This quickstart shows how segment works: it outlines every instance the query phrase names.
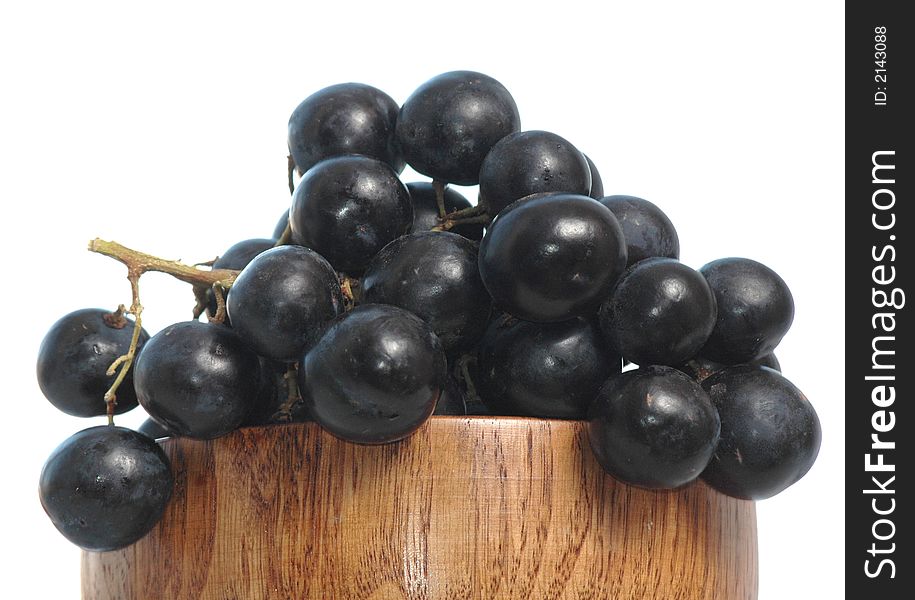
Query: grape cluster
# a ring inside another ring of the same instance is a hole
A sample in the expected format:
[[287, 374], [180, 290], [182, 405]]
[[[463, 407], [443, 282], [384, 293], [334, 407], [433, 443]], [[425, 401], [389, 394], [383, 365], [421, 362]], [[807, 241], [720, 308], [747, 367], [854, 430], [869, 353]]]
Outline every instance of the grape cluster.
[[[433, 414], [515, 416], [587, 420], [591, 447], [606, 472], [627, 483], [652, 488], [675, 488], [700, 477], [724, 494], [758, 500], [780, 492], [808, 472], [818, 452], [821, 425], [805, 396], [781, 375], [773, 351], [794, 320], [794, 304], [786, 283], [766, 265], [745, 258], [723, 258], [696, 270], [679, 262], [679, 239], [671, 221], [654, 203], [633, 196], [606, 195], [596, 165], [567, 139], [548, 131], [521, 131], [518, 105], [501, 83], [481, 73], [459, 71], [439, 75], [419, 87], [401, 106], [375, 87], [352, 83], [331, 86], [308, 97], [293, 111], [288, 127], [290, 182], [300, 178], [271, 238], [244, 240], [229, 248], [211, 267], [229, 276], [196, 296], [211, 318], [177, 323], [150, 337], [122, 311], [79, 310], [53, 325], [40, 348], [38, 375], [42, 391], [62, 411], [79, 416], [112, 415], [140, 404], [152, 418], [137, 432], [111, 425], [78, 432], [55, 450], [41, 474], [40, 500], [57, 528], [78, 546], [93, 550], [119, 548], [145, 536], [165, 509], [173, 484], [167, 458], [150, 438], [171, 435], [210, 440], [247, 425], [313, 420], [336, 436], [355, 443], [382, 444], [406, 438]], [[399, 175], [407, 163], [432, 181], [403, 183]], [[480, 186], [476, 206], [447, 184]], [[135, 368], [127, 371], [115, 367], [136, 357]]]

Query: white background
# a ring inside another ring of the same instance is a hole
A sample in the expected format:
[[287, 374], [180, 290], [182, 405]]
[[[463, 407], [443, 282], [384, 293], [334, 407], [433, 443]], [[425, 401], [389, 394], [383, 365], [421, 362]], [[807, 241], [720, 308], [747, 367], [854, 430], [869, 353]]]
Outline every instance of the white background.
[[[5, 3], [0, 10], [0, 181], [2, 260], [0, 351], [3, 411], [0, 563], [3, 598], [77, 598], [79, 552], [57, 533], [39, 507], [36, 489], [41, 463], [59, 442], [90, 423], [57, 413], [41, 396], [34, 379], [35, 358], [43, 333], [57, 318], [73, 309], [129, 302], [129, 289], [121, 265], [84, 250], [95, 235], [163, 256], [194, 262], [210, 259], [241, 238], [269, 236], [287, 202], [285, 129], [289, 113], [305, 96], [328, 84], [354, 80], [377, 85], [399, 102], [430, 76], [454, 69], [480, 70], [501, 80], [517, 99], [524, 129], [555, 130], [592, 157], [602, 173], [606, 192], [639, 195], [660, 204], [679, 229], [683, 261], [695, 267], [725, 255], [753, 257], [776, 269], [791, 286], [796, 304], [796, 322], [777, 352], [786, 375], [805, 391], [820, 413], [824, 434], [819, 460], [806, 478], [778, 497], [759, 503], [761, 599], [843, 598], [844, 308], [844, 14], [836, 2], [564, 2], [506, 7], [497, 2], [295, 3], [271, 8], [193, 3]], [[188, 287], [164, 276], [147, 275], [141, 285], [149, 332], [188, 317], [192, 302]], [[118, 422], [136, 426], [143, 416], [129, 415]]]

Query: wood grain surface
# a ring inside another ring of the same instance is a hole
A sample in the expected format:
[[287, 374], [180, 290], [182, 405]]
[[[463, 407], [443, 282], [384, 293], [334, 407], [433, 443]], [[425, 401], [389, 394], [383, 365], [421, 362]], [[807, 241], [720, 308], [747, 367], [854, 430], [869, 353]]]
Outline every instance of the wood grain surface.
[[384, 446], [359, 446], [337, 440], [312, 423], [245, 429], [214, 441], [172, 440], [162, 442], [176, 473], [176, 491], [163, 520], [145, 539], [121, 551], [82, 554], [83, 598], [89, 600], [236, 600], [343, 599], [400, 600], [496, 599], [755, 600], [757, 585], [756, 524], [754, 503], [728, 498], [699, 482], [675, 491], [649, 491], [621, 484], [603, 473], [589, 449], [585, 426], [582, 422], [515, 418], [434, 417], [410, 439]]

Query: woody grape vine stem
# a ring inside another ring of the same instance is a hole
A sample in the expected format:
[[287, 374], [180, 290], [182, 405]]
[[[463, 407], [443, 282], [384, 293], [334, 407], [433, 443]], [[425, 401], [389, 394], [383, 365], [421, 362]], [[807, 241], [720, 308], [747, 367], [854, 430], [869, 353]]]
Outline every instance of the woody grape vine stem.
[[[218, 309], [215, 319], [225, 318], [224, 293], [233, 283], [239, 271], [224, 269], [202, 269], [184, 264], [178, 261], [171, 261], [133, 250], [113, 241], [105, 241], [97, 238], [89, 242], [88, 250], [117, 260], [126, 266], [128, 271], [127, 278], [131, 286], [132, 301], [127, 313], [134, 316], [133, 330], [128, 351], [113, 362], [106, 372], [108, 376], [117, 376], [104, 396], [108, 424], [112, 426], [116, 400], [117, 390], [123, 382], [134, 361], [142, 325], [141, 315], [143, 310], [139, 294], [139, 279], [146, 272], [153, 271], [166, 273], [193, 286], [199, 304], [195, 311], [195, 317], [200, 316], [199, 308], [206, 289], [212, 289], [216, 296]], [[116, 313], [123, 315], [124, 311], [120, 307]]]

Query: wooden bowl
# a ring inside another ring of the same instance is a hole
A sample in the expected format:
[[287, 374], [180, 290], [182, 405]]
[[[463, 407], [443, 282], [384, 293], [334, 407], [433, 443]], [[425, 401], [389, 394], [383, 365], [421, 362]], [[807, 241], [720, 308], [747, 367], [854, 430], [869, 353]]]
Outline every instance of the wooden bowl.
[[121, 551], [82, 554], [83, 599], [203, 600], [386, 599], [517, 599], [750, 600], [758, 594], [755, 504], [724, 496], [700, 482], [675, 491], [650, 491], [621, 484], [605, 474], [592, 456], [583, 422], [518, 418], [434, 417], [408, 440], [384, 446], [360, 446], [340, 441], [311, 423], [246, 429], [207, 443], [179, 438], [162, 442], [176, 472], [176, 492], [161, 523], [143, 540]]

